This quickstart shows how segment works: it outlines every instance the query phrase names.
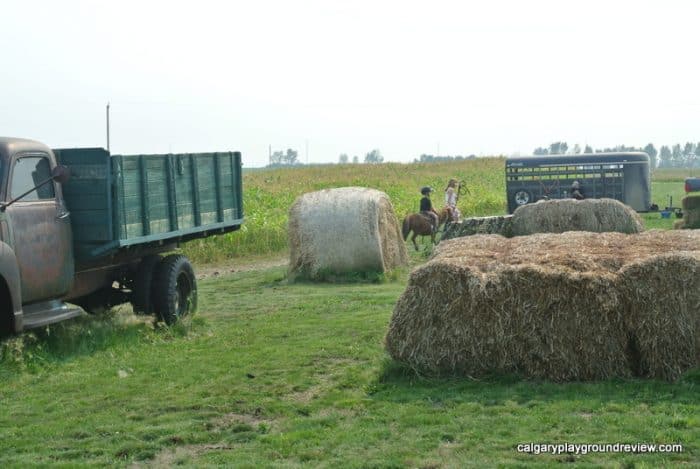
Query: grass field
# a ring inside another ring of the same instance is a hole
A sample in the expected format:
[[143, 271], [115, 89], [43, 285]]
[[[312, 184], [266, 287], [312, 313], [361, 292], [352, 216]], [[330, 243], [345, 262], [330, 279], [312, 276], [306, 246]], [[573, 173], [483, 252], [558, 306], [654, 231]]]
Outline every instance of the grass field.
[[[117, 465], [142, 466], [333, 467], [422, 467], [546, 466], [569, 461], [584, 467], [615, 466], [621, 467], [700, 466], [700, 370], [688, 373], [677, 383], [635, 380], [561, 384], [524, 381], [515, 376], [494, 376], [485, 380], [424, 379], [390, 361], [382, 346], [393, 306], [406, 285], [406, 271], [393, 280], [374, 284], [287, 284], [283, 266], [241, 273], [226, 273], [200, 281], [200, 312], [191, 320], [170, 328], [154, 324], [150, 318], [134, 317], [127, 306], [100, 316], [84, 317], [0, 342], [0, 467]], [[505, 212], [501, 160], [487, 159], [455, 164], [320, 167], [246, 173], [245, 188], [247, 219], [243, 231], [189, 246], [185, 249], [197, 262], [224, 261], [236, 266], [255, 253], [258, 264], [286, 249], [286, 212], [294, 198], [305, 191], [344, 185], [360, 185], [379, 188], [390, 194], [399, 215], [415, 209], [417, 188], [429, 184], [441, 190], [448, 177], [466, 178], [472, 193], [460, 203], [467, 216]], [[555, 455], [517, 453], [518, 443], [682, 443], [683, 453]], [[655, 174], [655, 201], [662, 206], [664, 193], [682, 194], [682, 175]], [[667, 228], [674, 222], [648, 213], [647, 226]], [[425, 254], [411, 252], [413, 266], [424, 261]]]
[[[295, 198], [307, 192], [327, 188], [347, 186], [362, 186], [382, 190], [389, 195], [399, 218], [418, 209], [420, 187], [428, 185], [435, 189], [434, 203], [437, 208], [443, 205], [443, 189], [451, 176], [466, 182], [471, 194], [463, 196], [458, 204], [464, 216], [480, 216], [506, 213], [504, 160], [500, 158], [480, 158], [458, 162], [418, 164], [403, 164], [393, 163], [378, 165], [355, 164], [318, 166], [245, 172], [243, 181], [245, 222], [241, 230], [231, 234], [194, 241], [185, 246], [185, 254], [199, 262], [215, 262], [243, 255], [272, 253], [285, 250], [287, 245], [287, 212]], [[653, 201], [663, 208], [668, 204], [668, 195], [673, 196], [674, 205], [679, 206], [683, 191], [683, 180], [689, 170], [656, 170], [653, 177]], [[658, 213], [642, 215], [648, 228], [671, 229], [674, 220], [662, 220]]]
[[[689, 467], [700, 465], [700, 374], [693, 372], [674, 384], [640, 380], [561, 384], [522, 381], [514, 376], [497, 376], [483, 380], [425, 380], [389, 362], [382, 344], [394, 302], [405, 286], [405, 276], [389, 283], [332, 285], [286, 284], [282, 267], [201, 281], [201, 311], [192, 323], [172, 329], [154, 328], [124, 312], [66, 323], [3, 344], [0, 428], [0, 466], [89, 465], [120, 464], [259, 467], [490, 467], [498, 465], [551, 465], [558, 462], [576, 462], [583, 466], [653, 467], [685, 464]], [[682, 443], [685, 451], [677, 454], [638, 454], [538, 455], [517, 453], [516, 445], [529, 442], [616, 443]]]

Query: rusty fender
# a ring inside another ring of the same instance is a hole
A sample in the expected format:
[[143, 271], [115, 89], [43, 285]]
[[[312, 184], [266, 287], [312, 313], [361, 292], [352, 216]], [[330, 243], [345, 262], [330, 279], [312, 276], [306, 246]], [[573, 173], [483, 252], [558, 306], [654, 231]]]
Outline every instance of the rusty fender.
[[11, 247], [4, 242], [0, 241], [0, 281], [5, 283], [9, 291], [12, 305], [12, 311], [8, 311], [4, 310], [0, 311], [1, 315], [10, 314], [13, 316], [14, 332], [20, 332], [23, 328], [22, 312], [21, 289], [20, 276], [15, 253]]

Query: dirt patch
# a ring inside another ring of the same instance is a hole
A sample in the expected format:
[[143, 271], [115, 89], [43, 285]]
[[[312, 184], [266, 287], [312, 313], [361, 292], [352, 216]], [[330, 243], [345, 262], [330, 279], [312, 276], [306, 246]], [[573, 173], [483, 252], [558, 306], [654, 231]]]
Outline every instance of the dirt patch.
[[244, 424], [257, 429], [262, 423], [269, 427], [274, 422], [269, 419], [265, 419], [255, 415], [235, 413], [229, 413], [213, 420], [212, 425], [218, 429], [227, 428], [239, 424]]
[[[197, 457], [205, 453], [213, 451], [236, 450], [236, 445], [224, 443], [196, 444], [181, 444], [182, 440], [176, 437], [170, 440], [178, 446], [163, 448], [152, 460], [145, 463], [136, 463], [130, 467], [135, 468], [147, 467], [166, 468], [173, 467], [188, 459]], [[271, 419], [266, 419], [256, 414], [228, 413], [212, 420], [209, 425], [209, 429], [215, 433], [233, 429], [233, 431], [247, 431], [259, 433], [268, 433], [275, 422]]]
[[233, 447], [225, 444], [199, 444], [197, 445], [189, 445], [179, 446], [175, 448], [167, 448], [158, 453], [154, 459], [145, 464], [137, 464], [130, 466], [133, 468], [147, 467], [162, 468], [171, 468], [178, 464], [178, 462], [189, 458], [196, 457], [209, 451], [228, 450], [234, 449]]
[[347, 366], [358, 363], [357, 361], [345, 358], [325, 358], [321, 359], [317, 359], [313, 361], [315, 367], [318, 371], [315, 377], [316, 384], [311, 385], [308, 389], [301, 391], [293, 392], [288, 395], [288, 399], [298, 403], [307, 404], [319, 397], [324, 393], [332, 389], [339, 377], [340, 370]]
[[198, 280], [215, 277], [230, 275], [236, 273], [263, 270], [276, 267], [286, 266], [290, 260], [286, 254], [284, 257], [280, 257], [260, 259], [249, 259], [241, 261], [233, 259], [224, 263], [210, 264], [196, 267], [196, 275]]

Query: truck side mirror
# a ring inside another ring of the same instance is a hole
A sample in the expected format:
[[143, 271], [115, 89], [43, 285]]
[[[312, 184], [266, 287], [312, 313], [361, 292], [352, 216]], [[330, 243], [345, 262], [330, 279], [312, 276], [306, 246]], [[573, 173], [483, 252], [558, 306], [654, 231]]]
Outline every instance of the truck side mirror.
[[63, 184], [67, 182], [71, 178], [71, 173], [69, 168], [63, 165], [58, 165], [53, 168], [51, 175], [53, 181]]

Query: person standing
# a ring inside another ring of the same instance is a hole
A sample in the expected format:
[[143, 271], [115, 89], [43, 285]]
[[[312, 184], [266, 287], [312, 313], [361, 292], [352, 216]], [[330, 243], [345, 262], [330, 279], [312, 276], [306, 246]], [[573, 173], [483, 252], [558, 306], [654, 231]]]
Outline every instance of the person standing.
[[445, 190], [445, 205], [449, 208], [451, 217], [453, 222], [458, 222], [461, 217], [457, 204], [458, 195], [457, 180], [453, 178], [449, 180], [449, 181], [447, 186]]
[[576, 180], [572, 183], [571, 190], [571, 197], [577, 200], [582, 200], [585, 198], [583, 192], [583, 190], [578, 180]]

